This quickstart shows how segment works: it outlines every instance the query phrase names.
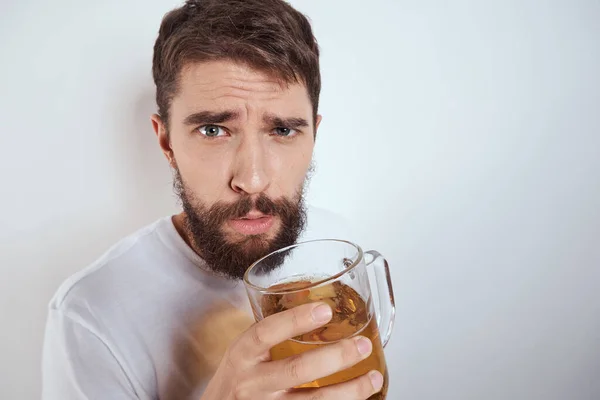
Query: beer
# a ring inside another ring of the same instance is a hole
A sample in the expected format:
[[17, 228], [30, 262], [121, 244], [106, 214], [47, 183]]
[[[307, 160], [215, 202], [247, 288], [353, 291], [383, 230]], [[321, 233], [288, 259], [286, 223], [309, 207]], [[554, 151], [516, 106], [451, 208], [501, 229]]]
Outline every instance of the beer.
[[302, 385], [296, 388], [300, 390], [304, 388], [316, 388], [347, 381], [365, 374], [372, 370], [377, 370], [384, 375], [384, 383], [380, 392], [370, 397], [369, 400], [381, 400], [385, 399], [388, 387], [388, 378], [382, 345], [376, 320], [369, 304], [353, 288], [338, 281], [315, 287], [302, 289], [311, 285], [311, 280], [302, 280], [274, 285], [269, 288], [269, 292], [287, 291], [283, 294], [264, 294], [261, 300], [262, 312], [264, 317], [310, 302], [321, 301], [326, 303], [332, 308], [333, 316], [330, 322], [322, 327], [281, 343], [271, 349], [271, 357], [274, 361], [302, 353], [315, 348], [357, 335], [365, 336], [371, 340], [373, 349], [371, 355], [366, 359], [347, 369]]

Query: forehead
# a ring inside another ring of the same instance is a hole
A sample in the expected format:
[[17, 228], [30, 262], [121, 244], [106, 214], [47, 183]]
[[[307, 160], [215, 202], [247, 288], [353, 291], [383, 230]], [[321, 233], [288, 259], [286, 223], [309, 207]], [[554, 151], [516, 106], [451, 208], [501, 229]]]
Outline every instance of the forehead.
[[229, 61], [210, 61], [212, 62], [193, 63], [186, 65], [181, 72], [179, 82], [179, 90], [172, 103], [173, 114], [179, 114], [193, 112], [200, 110], [220, 110], [241, 109], [247, 112], [264, 112], [288, 114], [296, 114], [306, 116], [311, 115], [312, 109], [308, 93], [304, 84], [295, 82], [289, 83], [282, 82], [272, 76], [242, 64]]

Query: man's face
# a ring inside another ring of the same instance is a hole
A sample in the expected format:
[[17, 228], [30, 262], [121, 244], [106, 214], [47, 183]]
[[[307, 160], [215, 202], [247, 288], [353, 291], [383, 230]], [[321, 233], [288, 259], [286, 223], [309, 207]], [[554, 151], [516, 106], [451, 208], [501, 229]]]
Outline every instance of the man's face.
[[181, 71], [179, 90], [171, 104], [168, 128], [155, 114], [153, 121], [161, 147], [175, 171], [175, 185], [184, 207], [186, 231], [192, 244], [212, 269], [239, 279], [250, 264], [269, 252], [294, 243], [304, 225], [303, 188], [311, 162], [316, 128], [313, 123], [313, 112], [306, 88], [301, 84], [282, 85], [270, 76], [240, 64], [227, 61], [214, 61], [189, 65]]

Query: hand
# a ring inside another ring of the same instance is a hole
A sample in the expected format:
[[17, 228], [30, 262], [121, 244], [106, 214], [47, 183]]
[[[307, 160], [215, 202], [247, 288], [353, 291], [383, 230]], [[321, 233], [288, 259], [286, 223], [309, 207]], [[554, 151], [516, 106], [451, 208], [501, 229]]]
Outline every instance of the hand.
[[235, 340], [227, 350], [218, 368], [202, 396], [202, 400], [333, 400], [341, 399], [354, 400], [364, 400], [380, 390], [383, 383], [382, 373], [374, 371], [350, 381], [313, 390], [299, 391], [289, 391], [289, 389], [348, 368], [369, 356], [372, 350], [370, 339], [360, 336], [347, 339], [281, 360], [271, 361], [269, 350], [274, 346], [286, 340], [315, 329], [326, 324], [332, 317], [331, 307], [323, 303], [310, 303], [270, 316], [255, 324]]

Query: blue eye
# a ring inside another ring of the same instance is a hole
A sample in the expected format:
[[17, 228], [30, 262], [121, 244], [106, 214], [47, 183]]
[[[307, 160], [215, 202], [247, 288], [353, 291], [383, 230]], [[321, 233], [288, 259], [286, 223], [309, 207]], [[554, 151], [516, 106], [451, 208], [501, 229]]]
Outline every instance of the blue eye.
[[286, 137], [290, 137], [295, 136], [296, 132], [297, 134], [296, 130], [289, 128], [283, 127], [279, 127], [274, 129], [274, 134], [278, 136]]
[[216, 125], [207, 125], [199, 128], [198, 131], [203, 135], [207, 137], [215, 137], [224, 136], [226, 133], [224, 129], [223, 128]]

